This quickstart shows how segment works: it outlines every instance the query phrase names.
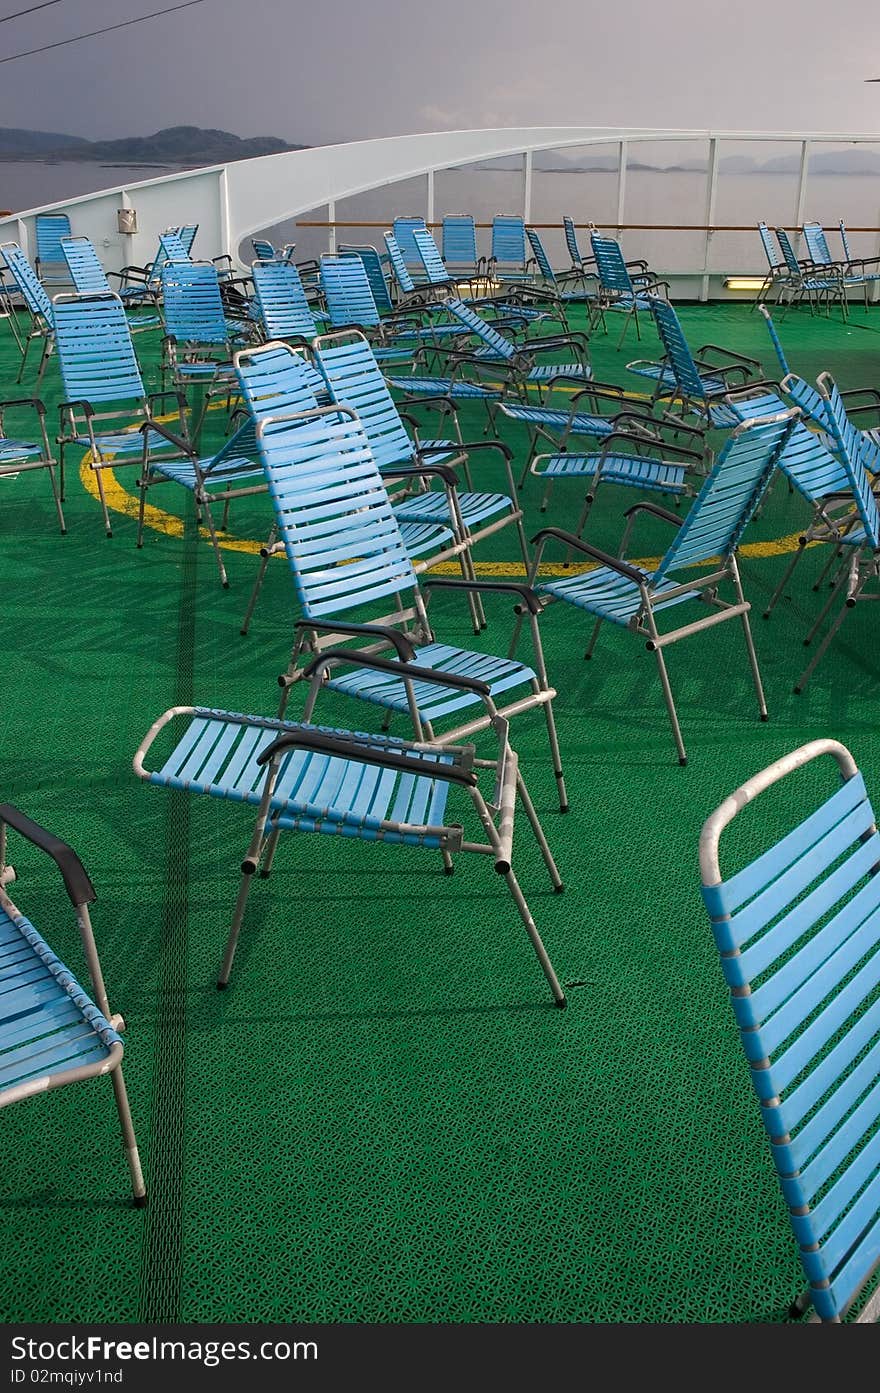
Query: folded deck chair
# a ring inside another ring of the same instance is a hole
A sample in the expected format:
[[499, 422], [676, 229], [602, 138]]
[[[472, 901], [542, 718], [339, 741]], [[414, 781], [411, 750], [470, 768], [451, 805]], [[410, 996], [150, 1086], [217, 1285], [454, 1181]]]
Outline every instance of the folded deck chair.
[[[865, 783], [849, 750], [837, 741], [820, 738], [791, 751], [736, 789], [703, 824], [699, 846], [702, 890], [734, 1016], [790, 1224], [808, 1287], [790, 1304], [789, 1315], [802, 1316], [812, 1307], [811, 1320], [874, 1322], [880, 1317], [880, 1293], [872, 1280], [880, 1255], [880, 1182], [877, 1157], [880, 1108], [880, 1034], [877, 992], [880, 969], [880, 838]], [[769, 845], [756, 837], [748, 806], [780, 781], [787, 801], [783, 822], [777, 791], [773, 827], [795, 825]], [[836, 763], [839, 777], [817, 804], [807, 800], [802, 767], [828, 754]], [[723, 873], [719, 851], [724, 829], [741, 816], [749, 860], [725, 852]]]
[[[0, 804], [0, 1108], [108, 1073], [111, 1077], [135, 1206], [146, 1204], [146, 1190], [122, 1070], [124, 1021], [111, 1013], [88, 909], [97, 896], [90, 880], [73, 849], [9, 804]], [[74, 909], [91, 986], [90, 996], [36, 927], [13, 902], [8, 892], [17, 875], [8, 860], [7, 829], [13, 830], [55, 861]]]
[[828, 245], [824, 229], [820, 223], [813, 221], [806, 221], [802, 226], [802, 233], [809, 260], [819, 275], [837, 275], [841, 277], [844, 293], [854, 289], [862, 293], [866, 313], [869, 305], [868, 294], [871, 283], [870, 278], [860, 272], [856, 266], [850, 263], [835, 260]]
[[[746, 527], [758, 507], [799, 412], [794, 408], [774, 416], [743, 423], [732, 433], [684, 519], [650, 502], [639, 502], [624, 513], [627, 521], [618, 555], [612, 556], [569, 532], [553, 528], [541, 530], [532, 541], [537, 545], [528, 581], [546, 601], [562, 601], [593, 616], [595, 623], [585, 656], [590, 659], [602, 624], [611, 623], [635, 635], [655, 657], [680, 765], [688, 761], [663, 654], [670, 645], [729, 620], [741, 620], [751, 673], [762, 721], [768, 716], [748, 618], [750, 606], [744, 597], [735, 554]], [[648, 571], [625, 559], [633, 524], [643, 512], [663, 520], [675, 529], [673, 540], [655, 569]], [[535, 584], [546, 543], [553, 539], [599, 564], [590, 571]], [[661, 633], [656, 621], [660, 612], [688, 601], [700, 602], [703, 616]], [[727, 581], [733, 587], [733, 602], [723, 599], [717, 591]]]
[[833, 539], [836, 552], [845, 551], [847, 556], [829, 596], [804, 641], [807, 646], [811, 645], [836, 603], [840, 606], [828, 627], [812, 658], [796, 682], [794, 692], [800, 695], [838, 631], [847, 613], [861, 601], [880, 599], [880, 591], [865, 589], [870, 582], [880, 577], [880, 513], [865, 465], [864, 443], [860, 432], [848, 417], [842, 398], [830, 375], [822, 374], [817, 380], [817, 388], [824, 405], [826, 428], [834, 442], [836, 455], [844, 469], [849, 487], [847, 496], [851, 509], [851, 526], [841, 529]]
[[14, 242], [0, 243], [0, 251], [13, 283], [30, 318], [30, 323], [27, 333], [23, 335], [19, 332], [15, 334], [22, 356], [16, 381], [21, 383], [31, 342], [38, 340], [43, 343], [36, 381], [39, 385], [55, 343], [54, 309], [48, 294], [18, 243]]
[[[20, 474], [43, 470], [48, 474], [61, 534], [66, 534], [66, 526], [56, 474], [56, 462], [50, 445], [46, 424], [46, 407], [41, 400], [34, 398], [0, 400], [0, 479], [11, 480]], [[9, 434], [8, 411], [18, 418], [31, 420], [31, 412], [36, 426], [23, 438], [17, 433]], [[2, 498], [5, 503], [8, 497], [3, 493]]]
[[774, 288], [777, 290], [777, 297], [782, 284], [790, 275], [790, 271], [775, 235], [775, 230], [771, 230], [765, 221], [759, 221], [757, 225], [763, 249], [767, 262], [767, 269], [761, 286], [756, 297], [755, 303], [758, 307], [769, 297]]
[[[186, 458], [191, 448], [187, 429], [185, 397], [176, 391], [146, 392], [122, 301], [111, 292], [93, 296], [59, 295], [53, 303], [59, 363], [65, 399], [60, 406], [59, 456], [62, 500], [64, 491], [66, 453], [72, 449], [82, 453], [95, 476], [107, 537], [113, 536], [104, 487], [103, 470], [132, 464], [147, 472], [156, 453], [168, 458]], [[153, 426], [154, 409], [163, 410], [168, 403], [178, 409], [177, 435], [170, 439], [167, 426], [161, 432]]]
[[67, 265], [61, 246], [61, 238], [71, 235], [71, 227], [68, 215], [64, 213], [51, 214], [47, 213], [36, 214], [34, 221], [36, 248], [34, 263], [36, 274], [41, 283], [48, 286], [70, 285]]
[[647, 269], [644, 262], [627, 263], [619, 243], [615, 239], [601, 236], [594, 230], [591, 234], [591, 243], [595, 257], [598, 287], [591, 304], [591, 325], [600, 322], [606, 329], [606, 314], [619, 313], [623, 315], [623, 326], [616, 347], [620, 349], [630, 323], [634, 321], [637, 339], [641, 338], [639, 313], [651, 313], [652, 297], [669, 298], [669, 282], [661, 279]]
[[[531, 825], [555, 891], [563, 886], [508, 739], [507, 722], [495, 715], [487, 718], [498, 741], [494, 758], [478, 758], [472, 745], [454, 745], [443, 749], [381, 735], [326, 728], [196, 707], [175, 707], [158, 717], [133, 758], [134, 772], [147, 783], [250, 805], [257, 815], [242, 868], [240, 885], [217, 987], [228, 985], [253, 873], [269, 876], [279, 836], [284, 831], [311, 832], [439, 852], [446, 870], [452, 869], [454, 856], [467, 851], [490, 856], [510, 892], [557, 1006], [565, 1007], [565, 996], [513, 871], [514, 815], [518, 799]], [[454, 697], [462, 692], [492, 705], [485, 682], [442, 674], [435, 687]], [[362, 655], [358, 659], [365, 676], [393, 666], [406, 686], [421, 680], [421, 669], [408, 663], [389, 663]], [[317, 684], [332, 658], [328, 653], [311, 665]], [[166, 747], [151, 770], [144, 762], [157, 740]], [[465, 821], [469, 798], [475, 839], [469, 841]], [[479, 784], [489, 781], [485, 795]]]
[[846, 267], [854, 273], [864, 277], [868, 282], [873, 283], [880, 281], [880, 271], [868, 272], [866, 267], [880, 265], [880, 256], [861, 258], [853, 255], [845, 225], [842, 219], [838, 225], [840, 238], [843, 251], [843, 259]]
[[[279, 714], [283, 716], [291, 687], [303, 677], [303, 660], [352, 636], [367, 653], [387, 652], [418, 667], [425, 677], [414, 688], [399, 678], [392, 662], [385, 671], [345, 670], [349, 660], [346, 649], [337, 653], [327, 679], [328, 690], [380, 706], [389, 722], [395, 713], [411, 722], [415, 738], [455, 744], [487, 728], [491, 714], [482, 696], [470, 691], [453, 692], [432, 682], [433, 671], [480, 680], [488, 686], [492, 705], [504, 719], [543, 708], [560, 805], [567, 806], [552, 704], [555, 693], [547, 678], [538, 626], [539, 605], [530, 589], [520, 583], [454, 578], [418, 580], [369, 442], [355, 412], [344, 405], [285, 416], [261, 416], [257, 437], [273, 503], [278, 537], [283, 542], [301, 613], [289, 667], [280, 681], [283, 695]], [[511, 659], [466, 650], [436, 640], [428, 621], [423, 592], [427, 588], [453, 590], [468, 594], [500, 593], [528, 609], [534, 668]], [[313, 708], [307, 704], [303, 718], [310, 722]], [[441, 730], [452, 716], [455, 728]]]
[[739, 419], [723, 399], [730, 390], [763, 378], [760, 361], [710, 343], [704, 344], [693, 354], [688, 344], [676, 312], [670, 303], [652, 294], [649, 299], [655, 326], [664, 348], [664, 356], [660, 361], [634, 360], [627, 364], [628, 371], [655, 382], [652, 401], [665, 400], [677, 407], [683, 417], [692, 414], [711, 428], [727, 428], [735, 426]]
[[595, 274], [595, 259], [593, 255], [587, 256], [582, 252], [578, 240], [576, 226], [572, 218], [566, 215], [562, 219], [566, 245], [571, 261], [571, 270], [583, 273], [589, 271]]
[[[72, 237], [62, 237], [60, 245], [76, 294], [101, 294], [113, 291], [108, 276], [113, 275], [119, 281], [123, 280], [122, 273], [106, 273], [89, 238], [84, 236]], [[128, 319], [133, 333], [153, 327], [161, 322], [159, 313], [134, 314]], [[134, 307], [142, 306], [145, 298], [140, 289], [130, 296], [122, 286], [117, 293], [124, 304]]]

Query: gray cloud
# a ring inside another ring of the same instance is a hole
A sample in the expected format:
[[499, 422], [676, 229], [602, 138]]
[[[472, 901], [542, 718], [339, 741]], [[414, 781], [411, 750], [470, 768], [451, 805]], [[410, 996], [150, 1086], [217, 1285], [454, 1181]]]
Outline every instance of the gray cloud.
[[[501, 125], [623, 125], [880, 132], [880, 85], [865, 85], [864, 78], [880, 75], [880, 9], [868, 0], [840, 0], [830, 22], [825, 0], [798, 0], [791, 23], [782, 23], [764, 1], [670, 0], [658, 7], [641, 0], [617, 0], [613, 7], [590, 0], [370, 0], [336, 0], [332, 6], [293, 0], [205, 0], [203, 6], [3, 66], [0, 124], [62, 130], [95, 138], [143, 133], [169, 124], [225, 127], [241, 135], [276, 134], [293, 141], [315, 143], [423, 130]], [[161, 0], [65, 0], [58, 6], [0, 27], [3, 53], [12, 53], [160, 8]]]

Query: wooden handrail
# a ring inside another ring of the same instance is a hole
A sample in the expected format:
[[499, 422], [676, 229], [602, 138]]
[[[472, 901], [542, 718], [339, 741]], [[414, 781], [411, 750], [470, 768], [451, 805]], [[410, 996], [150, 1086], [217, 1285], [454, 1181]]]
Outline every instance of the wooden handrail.
[[[743, 225], [704, 225], [640, 224], [625, 222], [619, 223], [591, 224], [587, 223], [575, 224], [577, 228], [586, 231], [591, 225], [601, 229], [692, 232], [714, 233], [719, 232], [756, 232], [758, 223]], [[393, 223], [393, 217], [383, 221], [324, 221], [293, 219], [299, 228], [356, 228], [389, 230]], [[527, 225], [539, 230], [561, 230], [561, 223], [531, 222]], [[880, 227], [847, 227], [847, 233], [880, 233]], [[794, 224], [777, 224], [793, 232], [801, 232], [801, 227]], [[479, 229], [491, 229], [492, 222], [476, 222], [475, 227]], [[425, 223], [430, 228], [442, 228], [442, 220]], [[838, 232], [838, 224], [823, 226], [824, 231]]]

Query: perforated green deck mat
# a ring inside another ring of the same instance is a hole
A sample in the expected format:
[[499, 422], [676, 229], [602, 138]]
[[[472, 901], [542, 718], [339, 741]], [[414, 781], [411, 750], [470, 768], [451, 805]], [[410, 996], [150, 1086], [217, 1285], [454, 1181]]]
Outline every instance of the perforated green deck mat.
[[[754, 545], [798, 534], [809, 509], [778, 480], [748, 534], [742, 570], [772, 720], [760, 725], [738, 624], [725, 625], [672, 648], [667, 658], [691, 762], [678, 768], [653, 660], [629, 633], [604, 631], [591, 664], [581, 660], [591, 621], [567, 606], [552, 605], [541, 620], [572, 807], [558, 814], [540, 711], [515, 719], [514, 742], [567, 889], [553, 896], [527, 823], [518, 821], [513, 863], [570, 1002], [556, 1011], [513, 906], [488, 860], [463, 856], [449, 879], [435, 854], [307, 836], [283, 839], [271, 879], [255, 881], [229, 991], [214, 987], [252, 820], [248, 809], [147, 787], [132, 774], [131, 757], [154, 717], [179, 702], [273, 714], [297, 613], [285, 563], [272, 562], [249, 638], [238, 632], [256, 566], [255, 550], [227, 549], [230, 590], [220, 590], [209, 543], [196, 532], [190, 498], [169, 484], [149, 501], [186, 525], [175, 534], [150, 528], [138, 552], [133, 518], [114, 514], [114, 539], [105, 541], [98, 505], [70, 470], [67, 538], [58, 536], [46, 478], [0, 480], [0, 536], [5, 676], [0, 714], [0, 793], [76, 847], [99, 890], [93, 920], [113, 1008], [127, 1018], [125, 1071], [151, 1197], [145, 1212], [130, 1208], [110, 1083], [101, 1079], [3, 1110], [0, 1132], [0, 1315], [5, 1321], [294, 1322], [779, 1322], [803, 1281], [700, 898], [696, 843], [704, 817], [744, 778], [807, 739], [828, 734], [848, 743], [875, 793], [880, 785], [877, 642], [872, 606], [855, 609], [802, 697], [792, 695], [824, 555], [810, 551], [769, 623], [758, 617], [786, 556], [753, 554]], [[843, 388], [877, 383], [880, 311], [854, 309], [849, 326], [792, 310], [780, 327], [793, 369], [810, 379], [829, 369]], [[52, 864], [17, 842], [15, 899], [73, 968], [81, 969], [76, 927]], [[835, 777], [819, 765], [737, 821], [727, 844], [733, 862], [772, 842]], [[683, 308], [690, 344], [713, 341], [759, 357], [776, 372], [764, 324], [748, 306]], [[503, 653], [512, 620], [509, 601], [489, 598], [489, 628], [475, 639], [461, 596], [434, 596], [430, 614], [446, 640]], [[660, 351], [652, 330], [615, 353], [618, 322], [591, 343], [595, 376], [641, 390], [625, 362]], [[586, 535], [613, 551], [635, 492], [603, 484]], [[257, 543], [268, 529], [267, 499], [233, 505], [229, 540]], [[317, 712], [325, 723], [377, 729], [379, 709], [323, 696]], [[511, 529], [474, 552], [484, 574], [517, 562]], [[570, 527], [583, 494], [577, 484], [559, 485], [543, 522]], [[631, 554], [656, 557], [668, 541], [662, 523], [643, 521]], [[1, 324], [3, 396], [16, 396], [17, 354]], [[541, 524], [539, 481], [529, 478], [522, 495], [530, 538]], [[487, 454], [473, 460], [478, 487], [501, 488], [503, 474]], [[155, 384], [158, 340], [144, 333], [135, 343]], [[53, 359], [42, 390], [53, 421], [61, 386]], [[503, 433], [521, 466], [526, 432], [506, 425]], [[133, 500], [137, 468], [124, 466], [115, 477]], [[466, 435], [481, 436], [481, 412], [463, 412]], [[206, 441], [221, 439], [222, 413], [211, 413]]]

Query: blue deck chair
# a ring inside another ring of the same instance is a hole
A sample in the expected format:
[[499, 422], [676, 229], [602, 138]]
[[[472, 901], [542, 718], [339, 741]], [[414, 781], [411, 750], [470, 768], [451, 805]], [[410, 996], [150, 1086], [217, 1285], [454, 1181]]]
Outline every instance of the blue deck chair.
[[[452, 857], [467, 851], [490, 856], [510, 892], [557, 1006], [565, 1007], [565, 996], [513, 871], [514, 810], [519, 799], [531, 826], [555, 891], [563, 885], [525, 785], [504, 722], [492, 717], [498, 747], [494, 759], [476, 760], [473, 745], [432, 748], [383, 735], [337, 730], [198, 707], [175, 707], [158, 717], [133, 758], [136, 776], [156, 786], [213, 796], [249, 806], [256, 814], [217, 987], [228, 986], [251, 883], [258, 868], [262, 877], [269, 876], [279, 836], [284, 831], [323, 833], [363, 841], [430, 850], [441, 855], [445, 869], [452, 869]], [[365, 675], [380, 675], [392, 666], [406, 685], [421, 681], [421, 668], [359, 654], [356, 659]], [[435, 686], [452, 697], [462, 693], [490, 703], [485, 682], [438, 673]], [[157, 739], [174, 747], [161, 755], [152, 771], [143, 762]], [[171, 723], [187, 722], [175, 743], [162, 734]], [[331, 659], [329, 654], [314, 661], [316, 682]], [[483, 841], [465, 840], [468, 820]], [[480, 788], [480, 779], [490, 780], [487, 792], [488, 803]]]
[[69, 285], [68, 267], [61, 248], [61, 238], [72, 235], [69, 216], [63, 213], [57, 214], [42, 213], [36, 215], [34, 222], [36, 241], [36, 251], [34, 259], [34, 266], [38, 279], [45, 285]]
[[421, 271], [421, 260], [412, 235], [417, 230], [428, 231], [423, 216], [395, 216], [392, 226], [392, 231], [405, 263], [410, 268], [417, 271]]
[[451, 274], [442, 257], [433, 235], [425, 228], [413, 228], [411, 235], [418, 259], [418, 264], [430, 286], [443, 286], [459, 297], [465, 292], [480, 293], [486, 289], [487, 279], [485, 275], [455, 276]]
[[[62, 237], [61, 249], [68, 268], [74, 291], [78, 294], [104, 294], [113, 290], [107, 275], [114, 274], [119, 280], [122, 273], [106, 273], [89, 238], [81, 237]], [[134, 313], [129, 320], [132, 332], [138, 332], [155, 326], [161, 322], [159, 313]], [[143, 294], [137, 290], [133, 297], [122, 288], [117, 292], [124, 303], [133, 308], [142, 306], [144, 302]]]
[[532, 279], [530, 268], [532, 263], [529, 254], [524, 219], [517, 215], [496, 215], [493, 219], [492, 228], [491, 251], [488, 261], [488, 272], [493, 279], [501, 281], [528, 281]]
[[842, 270], [838, 267], [824, 267], [818, 272], [812, 262], [799, 260], [785, 228], [778, 226], [775, 230], [788, 270], [788, 278], [780, 280], [777, 304], [783, 307], [783, 315], [791, 305], [801, 304], [806, 299], [812, 315], [824, 308], [826, 315], [830, 314], [830, 305], [836, 302], [840, 306], [842, 318], [846, 319], [848, 315], [846, 290]]
[[[725, 621], [740, 618], [761, 719], [767, 720], [767, 710], [748, 619], [750, 606], [743, 593], [735, 554], [747, 526], [758, 507], [799, 412], [793, 409], [742, 424], [732, 433], [684, 519], [648, 501], [630, 507], [619, 553], [614, 557], [569, 532], [554, 528], [539, 531], [528, 583], [534, 584], [547, 541], [554, 540], [600, 564], [587, 572], [539, 583], [536, 591], [548, 601], [562, 601], [593, 616], [595, 624], [584, 656], [591, 658], [601, 625], [608, 622], [634, 635], [655, 657], [680, 765], [687, 763], [687, 757], [664, 658], [664, 648]], [[647, 571], [625, 559], [633, 524], [642, 512], [665, 520], [676, 530], [671, 544], [653, 571]], [[700, 602], [705, 615], [679, 627], [660, 632], [655, 618], [660, 612], [688, 601]], [[735, 600], [721, 599], [719, 587], [729, 581]]]
[[641, 338], [639, 313], [651, 312], [653, 297], [669, 298], [669, 282], [661, 279], [647, 269], [635, 269], [644, 266], [644, 262], [628, 263], [617, 240], [602, 236], [594, 230], [591, 234], [591, 243], [596, 261], [597, 291], [591, 302], [591, 326], [598, 322], [606, 329], [606, 313], [617, 312], [624, 316], [623, 326], [616, 347], [620, 349], [630, 323], [634, 321], [637, 339]]
[[362, 262], [380, 317], [392, 313], [394, 308], [387, 278], [385, 264], [377, 249], [373, 245], [343, 244], [338, 247], [338, 253], [343, 256], [356, 256]]
[[567, 249], [570, 257], [572, 270], [583, 273], [589, 271], [595, 273], [595, 256], [585, 256], [580, 247], [578, 239], [576, 226], [573, 219], [566, 214], [563, 218], [563, 227]]
[[[94, 472], [107, 536], [113, 536], [102, 477], [104, 469], [133, 464], [145, 472], [156, 454], [178, 458], [190, 452], [183, 395], [173, 392], [146, 393], [124, 308], [118, 296], [107, 293], [94, 296], [58, 295], [54, 302], [56, 341], [65, 400], [60, 405], [59, 457], [62, 499], [64, 495], [65, 460], [68, 449], [84, 450], [87, 463]], [[153, 425], [154, 407], [170, 401], [176, 405], [179, 416], [178, 438], [173, 443]]]
[[767, 263], [767, 270], [756, 297], [755, 304], [760, 305], [767, 299], [775, 288], [778, 294], [781, 285], [791, 273], [774, 232], [764, 221], [759, 221], [757, 225], [760, 238]]
[[[386, 231], [383, 236], [388, 266], [391, 272], [391, 287], [394, 306], [398, 308], [423, 306], [445, 295], [448, 291], [451, 279], [445, 271], [436, 284], [432, 284], [430, 280], [424, 275], [417, 280], [408, 266], [394, 232]], [[419, 261], [420, 271], [423, 264]]]
[[16, 381], [21, 383], [31, 342], [38, 340], [42, 342], [42, 347], [36, 382], [40, 383], [55, 342], [54, 309], [48, 294], [19, 245], [13, 241], [0, 244], [0, 251], [13, 283], [29, 316], [30, 323], [26, 335], [16, 334], [22, 356]]
[[854, 289], [862, 293], [866, 312], [868, 308], [868, 293], [871, 283], [870, 278], [859, 272], [856, 267], [850, 264], [835, 261], [828, 245], [824, 230], [820, 223], [813, 221], [803, 223], [802, 232], [808, 256], [818, 275], [839, 273], [843, 284], [844, 293]]
[[[318, 332], [315, 310], [309, 303], [298, 269], [291, 261], [255, 261], [252, 266], [256, 306], [260, 327], [265, 340], [284, 340], [308, 346]], [[314, 385], [320, 391], [320, 379], [316, 373]]]
[[849, 418], [841, 396], [831, 376], [823, 373], [817, 380], [817, 388], [824, 405], [827, 431], [835, 443], [835, 451], [848, 480], [851, 524], [832, 538], [836, 551], [846, 551], [848, 555], [828, 598], [804, 640], [806, 646], [811, 645], [837, 602], [843, 600], [809, 663], [795, 683], [795, 694], [802, 693], [849, 611], [863, 600], [878, 600], [880, 592], [865, 589], [880, 573], [880, 514], [864, 461], [864, 449], [861, 433]]
[[532, 227], [526, 227], [526, 234], [537, 270], [535, 289], [542, 289], [552, 299], [562, 324], [568, 329], [566, 306], [581, 304], [591, 310], [595, 299], [597, 286], [595, 276], [591, 273], [574, 269], [559, 272], [555, 271], [539, 233]]
[[[111, 1013], [89, 912], [96, 893], [82, 863], [70, 847], [10, 804], [0, 804], [0, 1108], [105, 1074], [111, 1077], [135, 1206], [146, 1204], [146, 1190], [122, 1070], [124, 1021]], [[55, 861], [73, 906], [91, 986], [90, 996], [36, 927], [13, 902], [8, 892], [17, 875], [7, 858], [7, 828], [28, 841]]]
[[471, 214], [454, 214], [444, 216], [442, 220], [441, 247], [441, 254], [448, 271], [454, 277], [460, 274], [466, 277], [485, 276], [486, 272], [487, 258], [479, 254], [478, 250], [475, 221]]
[[[45, 470], [49, 477], [61, 534], [65, 536], [66, 526], [56, 474], [56, 462], [50, 445], [46, 424], [46, 406], [37, 398], [20, 399], [0, 400], [0, 479], [13, 479], [22, 473]], [[28, 425], [35, 416], [35, 427], [25, 436], [9, 432], [8, 411], [15, 417], [24, 419], [27, 412]]]
[[[323, 372], [319, 374], [320, 395], [311, 386], [317, 370], [285, 343], [271, 342], [257, 348], [237, 353], [235, 361], [241, 392], [251, 419], [255, 422], [268, 415], [313, 411], [330, 396]], [[396, 480], [401, 483], [431, 476], [441, 480], [450, 497], [448, 515], [459, 521], [459, 536], [454, 535], [449, 524], [429, 517], [427, 507], [421, 517], [397, 516], [403, 542], [415, 572], [424, 571], [441, 559], [463, 558], [467, 548], [460, 524], [460, 510], [455, 493], [456, 476], [452, 468], [452, 456], [461, 452], [440, 448], [418, 469], [415, 462], [401, 465], [396, 472]], [[260, 552], [260, 564], [241, 629], [243, 635], [247, 634], [271, 557], [284, 553], [284, 543], [277, 540], [277, 527], [273, 525], [268, 539]], [[366, 416], [370, 415], [368, 401], [362, 400]]]
[[193, 411], [192, 437], [198, 441], [205, 413], [213, 399], [221, 395], [230, 402], [235, 380], [231, 353], [252, 337], [254, 327], [241, 321], [233, 322], [227, 316], [221, 293], [217, 269], [212, 263], [167, 261], [161, 272], [163, 314], [165, 331], [162, 342], [162, 384], [170, 380], [176, 390], [195, 389], [201, 400]]
[[395, 314], [382, 316], [376, 303], [362, 258], [358, 255], [325, 255], [320, 258], [321, 280], [325, 305], [330, 327], [336, 329], [355, 327], [367, 334], [374, 346], [377, 358], [381, 363], [410, 362], [418, 342], [418, 321]]
[[[395, 713], [411, 721], [416, 739], [453, 744], [487, 729], [496, 714], [505, 719], [542, 708], [561, 808], [567, 805], [552, 703], [555, 692], [548, 683], [538, 624], [540, 606], [523, 583], [454, 578], [417, 579], [381, 475], [355, 410], [339, 405], [287, 417], [262, 416], [256, 432], [274, 506], [278, 537], [283, 542], [301, 613], [289, 666], [281, 679], [283, 716], [292, 686], [304, 676], [303, 659], [330, 646], [336, 653], [327, 678], [327, 689], [381, 707], [388, 723]], [[471, 652], [437, 640], [428, 621], [423, 593], [425, 588], [499, 593], [527, 608], [534, 652], [534, 668], [512, 659]], [[415, 686], [400, 678], [395, 660], [381, 673], [360, 668], [346, 671], [350, 653], [337, 647], [348, 636], [370, 652], [386, 651], [419, 669], [420, 679]], [[489, 705], [474, 691], [453, 692], [432, 682], [434, 672], [476, 680], [487, 685]], [[452, 730], [437, 731], [452, 716], [458, 721]], [[312, 699], [304, 709], [304, 720], [312, 720]]]
[[877, 266], [880, 262], [880, 257], [875, 256], [865, 258], [855, 257], [852, 252], [844, 222], [841, 220], [838, 225], [844, 260], [846, 267], [871, 283], [875, 283], [880, 280], [880, 271], [868, 272], [865, 268], [869, 266]]
[[702, 345], [694, 356], [689, 346], [676, 312], [667, 301], [651, 296], [650, 307], [665, 355], [660, 361], [635, 360], [627, 364], [627, 369], [637, 375], [654, 381], [653, 402], [665, 398], [678, 406], [682, 416], [692, 414], [711, 428], [728, 428], [737, 425], [740, 419], [723, 399], [729, 391], [762, 377], [760, 361], [710, 343]]
[[[466, 579], [477, 580], [470, 558], [472, 548], [509, 525], [516, 528], [524, 569], [529, 564], [521, 510], [516, 503], [510, 462], [513, 454], [501, 441], [464, 442], [453, 406], [451, 411], [454, 433], [450, 439], [412, 440], [367, 340], [355, 330], [318, 337], [314, 345], [316, 363], [325, 379], [332, 400], [356, 410], [380, 471], [387, 480], [402, 479], [406, 491], [391, 495], [396, 517], [403, 523], [439, 523], [452, 531], [455, 546]], [[501, 456], [508, 482], [508, 493], [475, 490], [471, 470], [471, 456], [488, 453]], [[461, 491], [450, 481], [449, 470], [463, 470], [468, 487]], [[437, 555], [429, 566], [447, 559], [447, 555]], [[476, 630], [483, 626], [478, 613], [474, 615]]]
[[[880, 1189], [877, 1166], [880, 1084], [876, 985], [880, 974], [880, 837], [864, 781], [849, 750], [837, 741], [819, 738], [785, 755], [735, 790], [703, 824], [699, 846], [702, 892], [763, 1126], [808, 1288], [789, 1307], [793, 1318], [813, 1309], [812, 1320], [874, 1322], [880, 1317], [880, 1294], [869, 1286], [880, 1256]], [[719, 847], [723, 830], [740, 815], [750, 828], [748, 805], [779, 781], [789, 785], [783, 826], [800, 817], [792, 829], [768, 846], [751, 831], [748, 860], [742, 864], [742, 852], [722, 874]], [[828, 754], [836, 761], [839, 778], [820, 802], [805, 804], [802, 767]]]

